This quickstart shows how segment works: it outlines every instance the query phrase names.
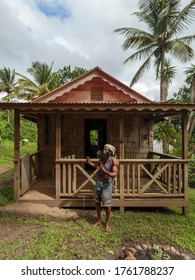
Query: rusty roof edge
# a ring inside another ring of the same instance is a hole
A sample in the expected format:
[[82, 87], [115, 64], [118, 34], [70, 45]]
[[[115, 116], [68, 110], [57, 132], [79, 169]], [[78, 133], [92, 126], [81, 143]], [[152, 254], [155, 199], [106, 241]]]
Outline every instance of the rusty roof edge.
[[72, 110], [98, 110], [102, 111], [107, 110], [113, 110], [111, 111], [121, 110], [128, 111], [133, 110], [142, 111], [146, 110], [153, 111], [158, 110], [163, 111], [172, 110], [179, 111], [184, 110], [191, 111], [195, 111], [195, 103], [185, 103], [161, 102], [139, 103], [135, 102], [129, 103], [105, 103], [101, 102], [89, 103], [41, 103], [43, 102], [37, 103], [29, 103], [25, 102], [19, 103], [6, 103], [2, 102], [4, 103], [0, 103], [0, 109], [5, 110], [5, 109], [16, 110], [23, 110], [21, 111], [30, 110], [34, 111], [43, 110], [67, 110], [71, 109]]

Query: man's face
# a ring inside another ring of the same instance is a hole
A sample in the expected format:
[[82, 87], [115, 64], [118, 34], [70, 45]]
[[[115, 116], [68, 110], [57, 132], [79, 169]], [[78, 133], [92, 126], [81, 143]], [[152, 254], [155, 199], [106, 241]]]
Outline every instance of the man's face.
[[108, 148], [106, 147], [104, 147], [103, 152], [101, 157], [101, 161], [105, 163], [109, 158], [111, 154]]
[[104, 147], [103, 152], [104, 154], [110, 151], [109, 150], [107, 147], [106, 147]]

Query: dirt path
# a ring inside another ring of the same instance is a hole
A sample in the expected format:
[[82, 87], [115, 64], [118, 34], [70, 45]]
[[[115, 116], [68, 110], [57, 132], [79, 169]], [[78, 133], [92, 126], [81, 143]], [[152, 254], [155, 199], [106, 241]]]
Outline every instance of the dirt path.
[[30, 215], [31, 216], [43, 215], [47, 215], [58, 218], [70, 218], [77, 219], [80, 215], [84, 216], [89, 215], [94, 215], [96, 211], [92, 210], [83, 210], [67, 209], [56, 207], [51, 207], [44, 204], [32, 203], [12, 203], [0, 208], [0, 211], [3, 212], [19, 215], [26, 216]]

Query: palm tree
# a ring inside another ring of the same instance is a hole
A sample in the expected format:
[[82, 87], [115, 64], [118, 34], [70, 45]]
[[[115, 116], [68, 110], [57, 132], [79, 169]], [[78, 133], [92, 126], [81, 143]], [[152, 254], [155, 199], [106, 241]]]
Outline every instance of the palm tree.
[[150, 66], [153, 60], [156, 72], [156, 78], [160, 78], [160, 100], [165, 101], [167, 97], [166, 86], [164, 86], [166, 82], [165, 72], [166, 55], [169, 54], [181, 62], [186, 62], [193, 58], [194, 54], [193, 49], [189, 46], [194, 38], [195, 40], [195, 35], [182, 37], [178, 37], [182, 31], [185, 31], [191, 23], [195, 16], [195, 0], [191, 1], [188, 5], [181, 10], [180, 8], [181, 0], [140, 0], [139, 5], [140, 11], [134, 13], [140, 21], [146, 24], [148, 31], [146, 31], [132, 27], [125, 27], [116, 29], [115, 31], [125, 36], [126, 38], [123, 44], [123, 49], [127, 50], [131, 48], [136, 48], [137, 50], [134, 54], [130, 55], [123, 63], [140, 59], [145, 59], [143, 63], [134, 76], [131, 82], [130, 86], [132, 86], [141, 78], [144, 73]]
[[10, 70], [10, 68], [8, 68], [4, 67], [4, 68], [0, 70], [0, 92], [6, 93], [6, 96], [2, 98], [4, 101], [8, 101], [9, 102], [14, 96], [14, 92], [15, 94], [17, 82], [15, 80], [15, 70]]
[[88, 72], [90, 70], [88, 70], [84, 68], [78, 67], [74, 67], [74, 69], [72, 70], [70, 65], [66, 66], [65, 65], [62, 69], [58, 69], [58, 75], [60, 84], [63, 84], [68, 82]]
[[[176, 72], [176, 68], [173, 66], [172, 65], [171, 61], [167, 59], [165, 59], [164, 64], [163, 73], [161, 73], [159, 74], [163, 77], [162, 82], [162, 87], [164, 96], [164, 100], [167, 100], [168, 92], [168, 88], [169, 86], [172, 82], [175, 76]], [[163, 137], [162, 140], [163, 153], [168, 154], [169, 152], [169, 138]], [[165, 130], [167, 129], [170, 122], [170, 118], [168, 117], [164, 119], [166, 119], [167, 125], [163, 126]], [[168, 132], [169, 131], [166, 131], [166, 135]]]
[[167, 59], [165, 59], [164, 64], [163, 73], [160, 73], [160, 74], [162, 77], [162, 87], [164, 96], [164, 100], [167, 100], [168, 94], [168, 88], [170, 84], [171, 84], [175, 77], [176, 73], [176, 67], [174, 66], [172, 66], [172, 64], [171, 60]]
[[[15, 80], [15, 70], [10, 70], [10, 68], [8, 68], [4, 67], [4, 68], [0, 70], [0, 92], [6, 93], [6, 96], [3, 97], [2, 100], [8, 102], [9, 102], [14, 98], [17, 91], [17, 83]], [[10, 123], [10, 110], [8, 110], [7, 113], [7, 122]]]
[[52, 71], [53, 62], [50, 67], [45, 63], [41, 63], [37, 61], [36, 61], [34, 62], [33, 62], [31, 67], [27, 69], [27, 71], [33, 78], [33, 80], [32, 80], [25, 76], [19, 73], [15, 73], [20, 77], [18, 81], [20, 88], [20, 97], [29, 100], [31, 100], [46, 93], [59, 86], [60, 85], [57, 73], [53, 72]]

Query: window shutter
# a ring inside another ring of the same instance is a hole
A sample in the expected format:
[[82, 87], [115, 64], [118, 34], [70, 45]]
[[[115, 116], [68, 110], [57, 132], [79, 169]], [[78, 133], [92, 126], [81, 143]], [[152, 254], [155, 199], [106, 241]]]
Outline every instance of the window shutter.
[[103, 101], [103, 89], [100, 87], [95, 87], [91, 88], [91, 101]]

